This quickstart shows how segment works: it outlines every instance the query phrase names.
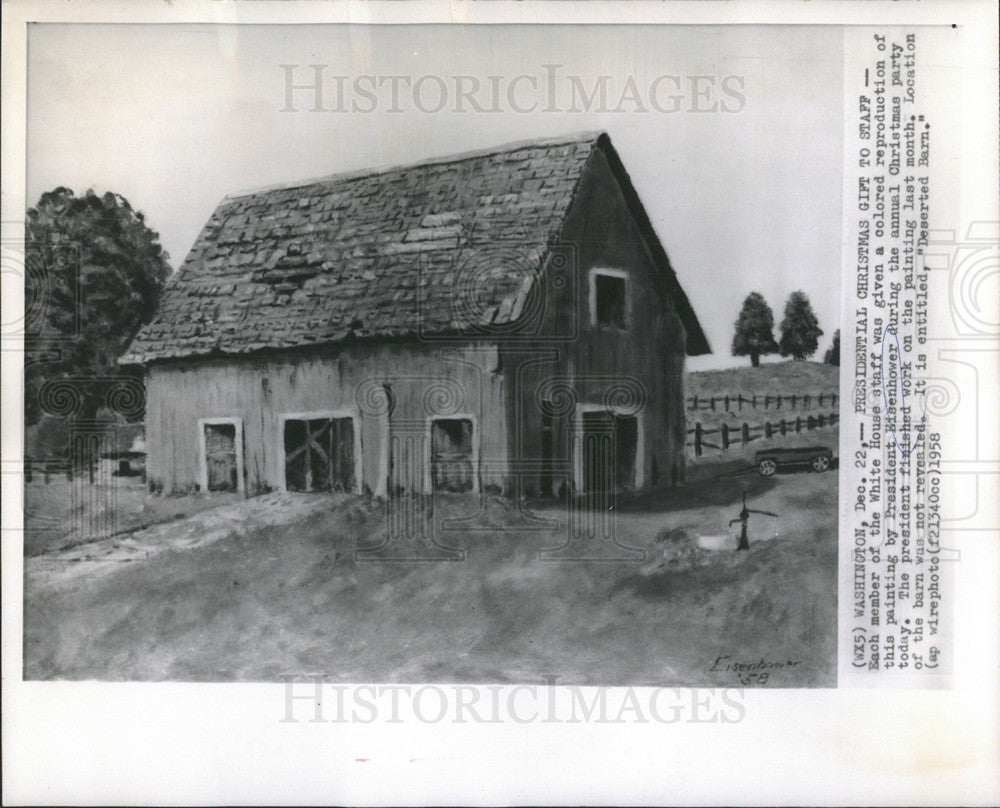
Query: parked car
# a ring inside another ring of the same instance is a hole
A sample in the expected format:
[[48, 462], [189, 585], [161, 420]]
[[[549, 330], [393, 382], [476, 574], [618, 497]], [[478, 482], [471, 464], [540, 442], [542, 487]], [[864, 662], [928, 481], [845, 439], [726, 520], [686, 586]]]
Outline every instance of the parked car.
[[810, 446], [808, 447], [779, 448], [757, 451], [754, 456], [754, 465], [762, 476], [773, 476], [780, 468], [799, 467], [809, 467], [815, 472], [824, 472], [831, 467], [834, 452], [829, 448], [824, 446]]

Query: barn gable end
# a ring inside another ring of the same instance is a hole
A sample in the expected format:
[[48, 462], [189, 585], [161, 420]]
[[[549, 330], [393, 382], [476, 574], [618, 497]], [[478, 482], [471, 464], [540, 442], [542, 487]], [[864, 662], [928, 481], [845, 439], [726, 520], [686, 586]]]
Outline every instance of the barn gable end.
[[705, 352], [707, 344], [699, 326], [689, 338], [684, 311], [690, 308], [686, 298], [677, 299], [676, 280], [649, 225], [627, 176], [609, 145], [593, 150], [556, 245], [557, 261], [550, 261], [541, 279], [542, 296], [549, 299], [549, 319], [536, 340], [527, 346], [511, 340], [501, 343], [509, 393], [510, 453], [530, 471], [527, 488], [549, 494], [568, 486], [578, 490], [587, 486], [583, 442], [597, 413], [612, 412], [614, 431], [632, 436], [615, 449], [618, 454], [629, 453], [624, 463], [628, 488], [682, 482], [685, 474], [684, 446], [686, 434], [682, 371], [692, 338], [695, 353]]

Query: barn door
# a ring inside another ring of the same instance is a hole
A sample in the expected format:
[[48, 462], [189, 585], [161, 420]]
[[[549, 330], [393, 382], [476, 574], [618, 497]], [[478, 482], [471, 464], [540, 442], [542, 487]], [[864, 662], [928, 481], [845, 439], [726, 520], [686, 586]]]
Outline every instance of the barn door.
[[613, 474], [614, 470], [614, 418], [609, 412], [603, 411], [583, 412], [583, 491], [587, 493], [597, 493], [608, 494], [614, 490]]
[[638, 436], [638, 422], [636, 416], [629, 416], [615, 415], [614, 420], [615, 460], [615, 491], [622, 491], [634, 485]]
[[236, 443], [236, 425], [231, 423], [204, 424], [205, 452], [208, 491], [238, 491], [238, 473]]
[[287, 419], [284, 426], [285, 475], [287, 490], [308, 492], [323, 491], [347, 492], [355, 490], [354, 431], [352, 418]]
[[474, 487], [473, 446], [473, 433], [471, 419], [438, 419], [433, 421], [431, 433], [431, 467], [432, 483], [434, 491], [461, 492], [471, 491]]
[[585, 492], [607, 494], [623, 491], [634, 484], [638, 429], [636, 416], [616, 415], [607, 411], [583, 412], [583, 483]]

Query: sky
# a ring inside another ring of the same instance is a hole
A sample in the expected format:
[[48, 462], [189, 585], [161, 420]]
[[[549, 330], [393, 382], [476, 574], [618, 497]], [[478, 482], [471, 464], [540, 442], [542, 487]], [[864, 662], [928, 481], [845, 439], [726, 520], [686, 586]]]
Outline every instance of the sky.
[[[733, 324], [749, 291], [763, 293], [779, 323], [788, 293], [800, 289], [809, 296], [823, 331], [818, 360], [840, 322], [842, 99], [841, 31], [837, 27], [547, 26], [342, 26], [70, 25], [31, 24], [29, 33], [27, 195], [29, 205], [56, 186], [122, 193], [158, 233], [176, 269], [217, 204], [228, 194], [345, 171], [399, 164], [517, 141], [588, 131], [608, 131], [712, 345], [714, 355], [689, 359], [690, 370], [746, 364], [729, 353]], [[313, 85], [317, 71], [322, 80], [318, 112]]]

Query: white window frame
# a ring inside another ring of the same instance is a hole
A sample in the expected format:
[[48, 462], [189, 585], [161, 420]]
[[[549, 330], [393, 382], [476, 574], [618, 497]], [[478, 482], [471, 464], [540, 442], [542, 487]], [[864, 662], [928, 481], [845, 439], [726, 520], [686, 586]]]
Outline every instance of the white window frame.
[[276, 456], [280, 465], [280, 490], [284, 492], [288, 491], [287, 485], [284, 440], [285, 423], [289, 420], [341, 419], [349, 418], [352, 422], [352, 427], [354, 434], [354, 444], [353, 448], [354, 458], [355, 493], [360, 495], [363, 491], [363, 454], [361, 442], [361, 420], [359, 411], [350, 409], [341, 409], [337, 410], [322, 410], [286, 413], [277, 414], [278, 424], [276, 439]]
[[582, 492], [584, 483], [583, 462], [584, 412], [608, 412], [616, 416], [634, 417], [637, 422], [637, 429], [633, 487], [639, 491], [644, 487], [645, 429], [642, 411], [637, 412], [631, 408], [620, 406], [613, 406], [609, 407], [603, 404], [590, 404], [578, 403], [575, 408], [573, 430], [573, 464], [574, 482], [578, 492]]
[[388, 478], [391, 447], [391, 431], [390, 416], [387, 411], [384, 415], [377, 416], [382, 423], [380, 431], [379, 466], [379, 473], [374, 492], [374, 497], [387, 497], [389, 493], [390, 482]]
[[432, 471], [432, 447], [433, 425], [435, 421], [470, 420], [472, 428], [472, 456], [473, 476], [471, 493], [479, 493], [479, 479], [480, 475], [479, 460], [479, 429], [477, 416], [470, 413], [456, 413], [444, 415], [435, 415], [427, 417], [426, 422], [424, 458], [425, 462], [424, 479], [425, 493], [434, 494]]
[[199, 483], [201, 492], [207, 495], [220, 492], [209, 492], [208, 483], [207, 450], [205, 435], [205, 427], [211, 425], [235, 425], [235, 448], [237, 468], [237, 493], [246, 495], [244, 450], [243, 441], [243, 421], [242, 417], [224, 416], [222, 417], [200, 418], [197, 423], [199, 450]]
[[[592, 326], [603, 328], [612, 328], [619, 331], [627, 329], [631, 322], [631, 308], [632, 300], [630, 278], [629, 274], [626, 270], [607, 268], [591, 268], [589, 274], [589, 293], [590, 321]], [[611, 277], [621, 279], [624, 284], [624, 312], [625, 328], [598, 322], [597, 315], [597, 299], [596, 280], [598, 276]]]

